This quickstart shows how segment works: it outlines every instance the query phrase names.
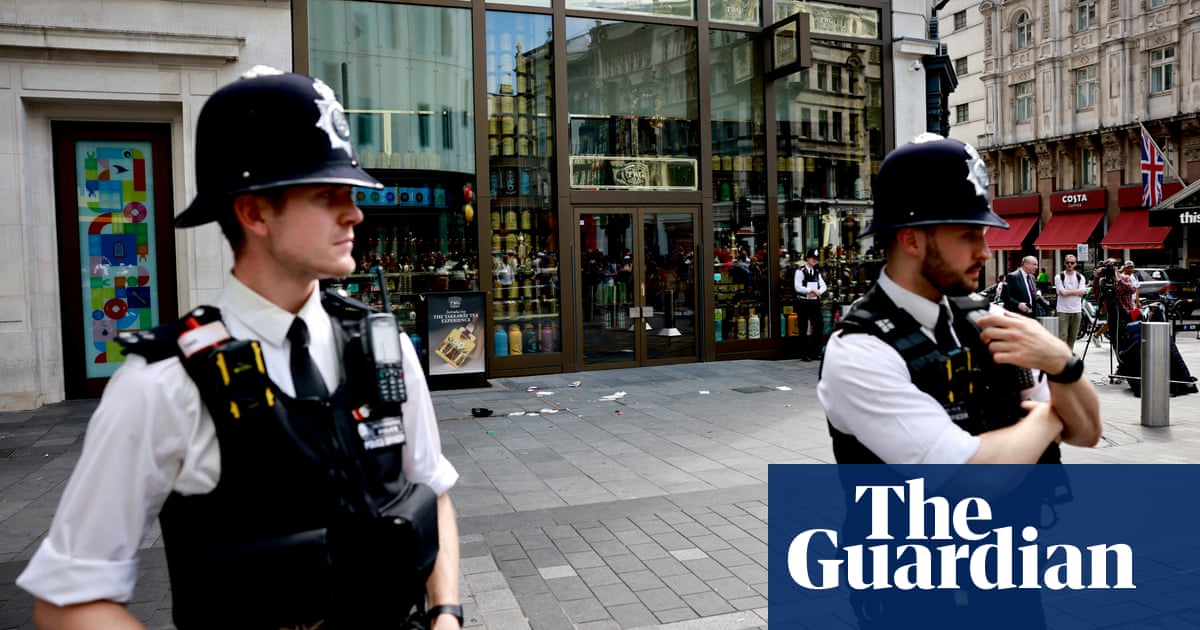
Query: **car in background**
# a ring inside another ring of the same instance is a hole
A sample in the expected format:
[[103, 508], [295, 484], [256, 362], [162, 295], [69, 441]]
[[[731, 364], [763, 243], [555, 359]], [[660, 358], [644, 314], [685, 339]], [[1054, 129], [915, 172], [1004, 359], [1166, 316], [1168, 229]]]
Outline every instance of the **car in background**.
[[1195, 312], [1200, 310], [1200, 290], [1195, 276], [1187, 269], [1175, 267], [1135, 267], [1135, 274], [1139, 280], [1138, 295], [1144, 301], [1160, 301], [1171, 311], [1183, 318], [1192, 317]]

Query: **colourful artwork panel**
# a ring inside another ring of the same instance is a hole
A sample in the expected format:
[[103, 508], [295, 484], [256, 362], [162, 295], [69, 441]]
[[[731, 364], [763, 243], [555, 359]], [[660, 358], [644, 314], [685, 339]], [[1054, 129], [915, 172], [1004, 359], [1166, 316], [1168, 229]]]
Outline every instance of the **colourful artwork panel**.
[[83, 326], [85, 342], [83, 349], [88, 378], [110, 377], [125, 359], [115, 339], [118, 333], [149, 329], [159, 324], [159, 310], [157, 249], [154, 237], [154, 177], [150, 142], [78, 141], [75, 148], [76, 178], [79, 214], [79, 239], [82, 303], [85, 307]]

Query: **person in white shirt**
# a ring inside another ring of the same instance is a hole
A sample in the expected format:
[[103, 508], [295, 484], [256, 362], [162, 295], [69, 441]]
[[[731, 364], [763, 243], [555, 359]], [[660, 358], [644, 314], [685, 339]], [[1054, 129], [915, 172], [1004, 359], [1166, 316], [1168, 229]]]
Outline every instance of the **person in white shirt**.
[[[183, 320], [121, 337], [130, 354], [108, 384], [88, 426], [83, 448], [47, 535], [15, 583], [35, 597], [33, 621], [41, 629], [141, 628], [128, 609], [138, 577], [139, 550], [156, 518], [161, 523], [171, 584], [174, 623], [177, 628], [398, 627], [428, 603], [427, 623], [435, 630], [460, 628], [458, 527], [448, 493], [459, 475], [443, 454], [434, 409], [418, 358], [407, 336], [373, 325], [363, 333], [366, 306], [320, 291], [319, 280], [354, 273], [354, 227], [364, 219], [352, 196], [352, 186], [383, 187], [357, 165], [343, 108], [327, 85], [313, 78], [260, 66], [211, 95], [198, 115], [196, 160], [198, 195], [176, 221], [178, 228], [218, 222], [234, 252], [234, 264], [215, 307], [196, 308]], [[389, 396], [367, 377], [379, 367], [398, 367], [406, 395]], [[370, 355], [357, 331], [379, 341]]]
[[794, 278], [794, 287], [798, 301], [797, 309], [800, 329], [804, 337], [800, 358], [805, 361], [812, 361], [820, 358], [824, 339], [824, 322], [821, 307], [821, 297], [828, 288], [817, 264], [819, 260], [818, 250], [814, 249], [806, 253], [806, 264], [797, 269]]
[[1133, 261], [1129, 260], [1126, 260], [1123, 265], [1122, 274], [1127, 277], [1130, 284], [1136, 289], [1140, 286], [1140, 281], [1136, 273], [1136, 267]]
[[1068, 254], [1064, 259], [1065, 270], [1055, 276], [1055, 284], [1057, 299], [1057, 315], [1059, 326], [1059, 338], [1072, 347], [1079, 334], [1080, 327], [1082, 322], [1082, 307], [1083, 297], [1087, 292], [1088, 283], [1077, 270], [1077, 261], [1074, 255]]

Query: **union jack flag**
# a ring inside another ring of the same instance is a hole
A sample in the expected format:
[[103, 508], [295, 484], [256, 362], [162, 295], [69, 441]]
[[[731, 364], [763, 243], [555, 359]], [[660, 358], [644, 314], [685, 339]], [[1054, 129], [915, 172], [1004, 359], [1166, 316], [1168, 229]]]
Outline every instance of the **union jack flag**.
[[1143, 197], [1142, 202], [1144, 207], [1154, 207], [1163, 199], [1164, 157], [1146, 129], [1142, 126], [1141, 133], [1141, 170]]

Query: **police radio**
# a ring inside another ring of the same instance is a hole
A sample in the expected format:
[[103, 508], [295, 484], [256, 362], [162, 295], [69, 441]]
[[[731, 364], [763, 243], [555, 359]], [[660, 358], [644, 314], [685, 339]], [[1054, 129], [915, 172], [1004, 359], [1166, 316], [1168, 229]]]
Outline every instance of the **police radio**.
[[400, 339], [400, 330], [392, 313], [382, 266], [376, 269], [383, 305], [383, 313], [371, 313], [366, 319], [365, 334], [368, 351], [374, 365], [374, 379], [378, 401], [387, 405], [397, 407], [407, 400], [404, 378], [403, 361]]

